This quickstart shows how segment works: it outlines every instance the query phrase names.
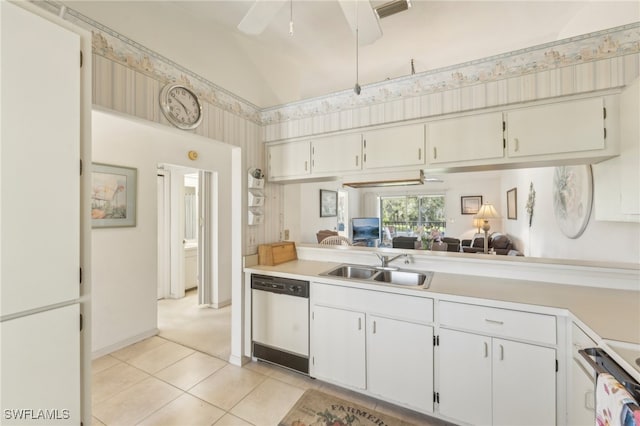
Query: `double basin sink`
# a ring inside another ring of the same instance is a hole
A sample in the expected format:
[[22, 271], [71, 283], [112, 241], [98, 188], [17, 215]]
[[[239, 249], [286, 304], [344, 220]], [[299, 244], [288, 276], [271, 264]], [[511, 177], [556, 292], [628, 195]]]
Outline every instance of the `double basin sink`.
[[358, 265], [341, 265], [319, 275], [336, 277], [361, 281], [371, 281], [403, 286], [423, 288], [428, 288], [430, 284], [433, 272], [419, 272], [387, 267], [377, 267]]

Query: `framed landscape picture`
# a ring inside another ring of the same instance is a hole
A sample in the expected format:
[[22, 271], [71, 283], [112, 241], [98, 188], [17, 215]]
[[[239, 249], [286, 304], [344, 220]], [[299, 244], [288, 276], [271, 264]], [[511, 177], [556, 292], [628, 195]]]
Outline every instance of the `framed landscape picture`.
[[131, 227], [136, 225], [136, 200], [137, 178], [137, 169], [97, 163], [93, 163], [91, 195], [91, 216], [93, 228], [124, 227]]
[[320, 217], [333, 217], [337, 216], [337, 191], [324, 190], [320, 189]]
[[461, 196], [461, 214], [466, 215], [473, 215], [477, 214], [479, 210], [482, 205], [482, 196]]

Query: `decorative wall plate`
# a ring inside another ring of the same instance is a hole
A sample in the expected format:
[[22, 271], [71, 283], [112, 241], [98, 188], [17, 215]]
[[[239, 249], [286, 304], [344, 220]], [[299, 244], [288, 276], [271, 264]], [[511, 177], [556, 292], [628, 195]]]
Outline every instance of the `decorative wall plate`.
[[581, 165], [577, 166], [563, 166], [555, 168], [553, 183], [553, 198], [554, 214], [558, 225], [563, 234], [570, 238], [574, 239], [580, 237], [588, 224], [592, 208], [593, 182], [592, 170], [590, 165]]

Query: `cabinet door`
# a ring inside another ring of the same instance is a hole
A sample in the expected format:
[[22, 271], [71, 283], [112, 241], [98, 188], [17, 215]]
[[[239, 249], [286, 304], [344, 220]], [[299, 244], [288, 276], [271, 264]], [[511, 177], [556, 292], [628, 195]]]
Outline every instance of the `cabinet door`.
[[317, 139], [312, 142], [312, 169], [314, 173], [324, 173], [354, 171], [361, 170], [362, 166], [362, 138], [360, 133], [356, 134], [349, 134]]
[[0, 161], [0, 179], [2, 186], [0, 197], [0, 224], [2, 239], [0, 262], [2, 274], [1, 316], [73, 300], [79, 297], [80, 239], [80, 72], [79, 60], [80, 36], [9, 2], [0, 2], [2, 69], [0, 87], [0, 126], [2, 130], [2, 143]]
[[384, 398], [422, 411], [433, 412], [433, 327], [370, 315], [368, 319], [367, 328], [367, 382], [369, 391]]
[[[0, 368], [2, 372], [0, 376], [2, 393], [1, 407], [4, 421], [10, 424], [37, 424], [76, 425], [80, 424], [80, 359], [79, 304], [67, 306], [0, 322], [0, 329], [2, 352]], [[56, 410], [49, 413], [55, 420], [28, 423], [28, 420], [16, 421], [14, 412], [25, 409], [44, 410]]]
[[504, 154], [503, 143], [503, 120], [502, 113], [491, 113], [431, 122], [427, 124], [427, 141], [429, 148], [429, 164], [436, 164], [502, 158]]
[[365, 160], [364, 169], [371, 169], [404, 166], [419, 165], [425, 165], [425, 145], [424, 124], [416, 124], [382, 129], [363, 133], [363, 139]]
[[294, 142], [268, 146], [269, 179], [276, 179], [305, 176], [310, 174], [310, 142]]
[[605, 148], [603, 104], [603, 98], [593, 98], [527, 108], [506, 112], [508, 157], [512, 157], [579, 152], [579, 151], [600, 150]]
[[555, 350], [538, 346], [493, 338], [493, 425], [556, 425], [556, 357]]
[[310, 373], [312, 377], [356, 388], [366, 389], [365, 336], [365, 315], [361, 313], [315, 305], [312, 310], [312, 320], [310, 341], [311, 359]]
[[[445, 329], [440, 329], [439, 364], [439, 412], [443, 415], [468, 423], [486, 425], [491, 424], [492, 420], [491, 399], [491, 338], [478, 335]], [[531, 402], [529, 398], [522, 399]]]

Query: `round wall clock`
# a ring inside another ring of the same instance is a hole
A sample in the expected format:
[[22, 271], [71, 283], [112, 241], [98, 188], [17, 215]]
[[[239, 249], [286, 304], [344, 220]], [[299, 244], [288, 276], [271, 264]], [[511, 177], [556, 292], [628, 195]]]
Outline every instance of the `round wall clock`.
[[174, 83], [169, 83], [161, 89], [160, 98], [160, 102], [161, 110], [169, 121], [178, 128], [188, 130], [196, 128], [201, 122], [203, 117], [201, 104], [197, 96], [189, 89], [182, 85]]

